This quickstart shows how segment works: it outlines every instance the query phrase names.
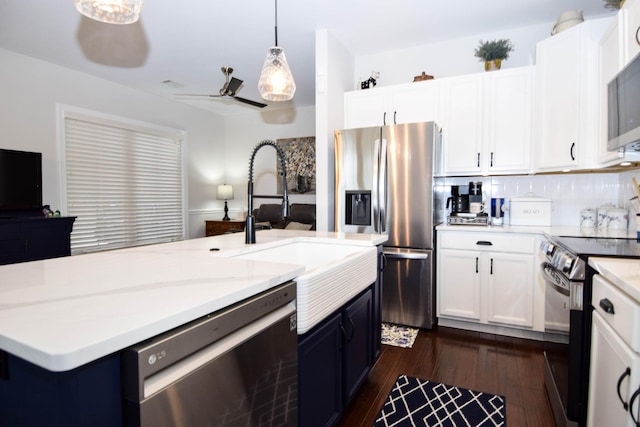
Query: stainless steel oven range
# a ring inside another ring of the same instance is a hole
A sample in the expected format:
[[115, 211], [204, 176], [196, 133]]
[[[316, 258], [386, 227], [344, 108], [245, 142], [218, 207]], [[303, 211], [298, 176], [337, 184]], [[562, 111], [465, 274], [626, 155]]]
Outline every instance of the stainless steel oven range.
[[540, 248], [544, 260], [540, 266], [545, 280], [545, 330], [544, 357], [545, 385], [558, 427], [584, 427], [586, 423], [591, 337], [592, 308], [591, 304], [593, 271], [587, 264], [588, 256], [613, 257], [640, 257], [640, 246], [635, 239], [560, 237], [547, 235]]

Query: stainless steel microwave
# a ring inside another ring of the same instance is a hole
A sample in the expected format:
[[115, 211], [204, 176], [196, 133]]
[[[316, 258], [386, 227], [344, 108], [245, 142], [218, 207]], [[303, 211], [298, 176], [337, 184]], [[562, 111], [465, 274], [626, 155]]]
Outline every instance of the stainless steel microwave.
[[607, 151], [614, 151], [623, 148], [629, 152], [640, 152], [640, 53], [608, 84], [608, 130]]

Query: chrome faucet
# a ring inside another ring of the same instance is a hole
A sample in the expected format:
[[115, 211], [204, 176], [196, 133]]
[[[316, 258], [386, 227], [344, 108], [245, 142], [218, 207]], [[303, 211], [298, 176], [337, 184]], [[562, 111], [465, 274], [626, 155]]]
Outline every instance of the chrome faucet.
[[[270, 140], [263, 140], [255, 146], [251, 155], [250, 159], [248, 179], [248, 215], [246, 219], [245, 234], [245, 244], [251, 244], [256, 243], [255, 230], [255, 218], [253, 215], [253, 201], [254, 197], [259, 198], [282, 198], [282, 217], [285, 218], [289, 216], [289, 204], [287, 186], [287, 179], [285, 158], [284, 154], [274, 141]], [[256, 154], [261, 148], [269, 145], [275, 149], [281, 165], [282, 171], [282, 176], [283, 196], [254, 196], [253, 191], [253, 173], [254, 161]]]

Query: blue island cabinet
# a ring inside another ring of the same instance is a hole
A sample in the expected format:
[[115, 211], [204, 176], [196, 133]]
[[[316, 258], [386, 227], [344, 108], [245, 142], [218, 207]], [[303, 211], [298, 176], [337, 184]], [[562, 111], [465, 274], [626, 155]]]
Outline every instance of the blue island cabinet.
[[22, 359], [0, 351], [2, 355], [0, 386], [0, 427], [122, 427], [122, 414], [120, 362], [119, 354], [111, 355], [72, 370], [63, 372], [51, 372]]
[[366, 378], [375, 360], [375, 341], [378, 329], [375, 324], [378, 317], [374, 312], [374, 296], [378, 281], [324, 320], [310, 331], [299, 337], [298, 353], [299, 409], [299, 425], [306, 427], [328, 427], [336, 425], [343, 410], [349, 403]]

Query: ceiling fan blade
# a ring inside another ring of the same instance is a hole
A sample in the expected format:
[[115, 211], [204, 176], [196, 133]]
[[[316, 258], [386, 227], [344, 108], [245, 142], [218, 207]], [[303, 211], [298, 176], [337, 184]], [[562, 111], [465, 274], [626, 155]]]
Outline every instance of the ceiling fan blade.
[[239, 101], [256, 107], [263, 108], [267, 106], [267, 104], [266, 104], [251, 100], [235, 96], [233, 98]]
[[174, 94], [174, 96], [191, 97], [209, 97], [207, 98], [214, 97], [221, 97], [221, 95], [209, 94]]
[[243, 82], [243, 81], [234, 77], [232, 77], [228, 84], [226, 88], [226, 94], [233, 96], [237, 93], [238, 89], [240, 88]]

